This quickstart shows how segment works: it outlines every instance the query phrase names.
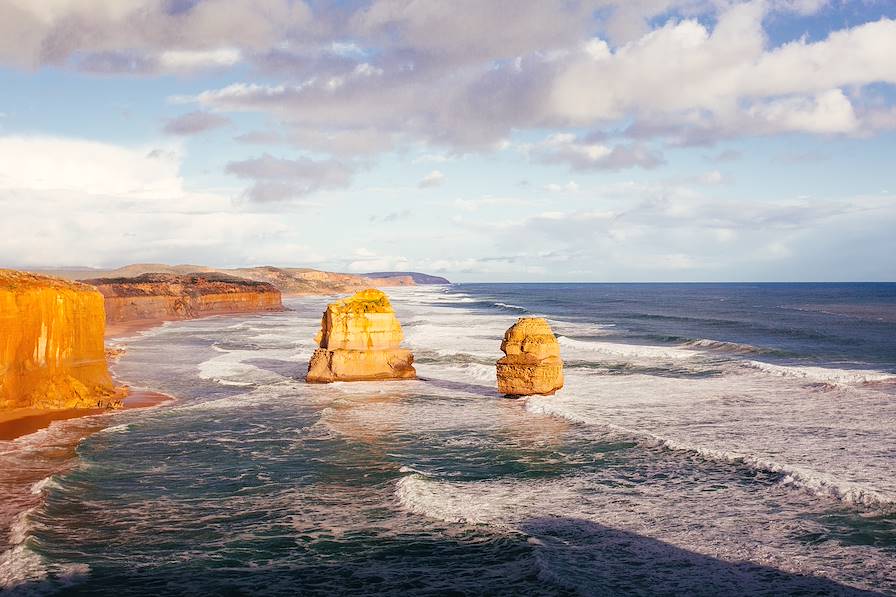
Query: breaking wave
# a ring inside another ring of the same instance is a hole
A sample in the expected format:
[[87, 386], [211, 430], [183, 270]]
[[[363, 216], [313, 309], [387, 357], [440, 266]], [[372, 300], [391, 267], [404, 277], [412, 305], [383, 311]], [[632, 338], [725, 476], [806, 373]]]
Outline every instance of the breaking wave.
[[896, 375], [876, 370], [843, 369], [809, 366], [790, 366], [778, 365], [757, 361], [748, 361], [744, 363], [749, 367], [766, 373], [783, 377], [800, 378], [813, 382], [822, 383], [847, 384], [858, 384], [871, 382], [896, 381]]
[[706, 460], [749, 467], [755, 470], [782, 474], [781, 484], [805, 490], [816, 496], [832, 498], [848, 505], [890, 513], [896, 513], [896, 496], [854, 483], [836, 479], [823, 473], [745, 453], [713, 448], [670, 438], [644, 430], [634, 429], [599, 420], [563, 407], [562, 403], [555, 399], [548, 400], [534, 397], [527, 400], [526, 409], [533, 413], [559, 417], [575, 423], [601, 427], [619, 435], [621, 439], [630, 439], [645, 447], [666, 449], [694, 453]]
[[576, 340], [565, 336], [559, 336], [558, 341], [561, 346], [580, 351], [586, 351], [604, 354], [610, 357], [643, 360], [647, 359], [660, 360], [671, 360], [690, 359], [700, 355], [699, 351], [691, 350], [685, 348], [627, 344], [610, 342]]

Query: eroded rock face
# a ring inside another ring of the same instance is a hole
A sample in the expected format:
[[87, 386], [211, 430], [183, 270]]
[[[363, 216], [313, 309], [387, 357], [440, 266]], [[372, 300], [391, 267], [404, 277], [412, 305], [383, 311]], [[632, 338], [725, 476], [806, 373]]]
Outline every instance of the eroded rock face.
[[413, 356], [409, 350], [399, 348], [404, 335], [387, 296], [379, 290], [369, 289], [361, 291], [350, 297], [330, 304], [323, 315], [320, 330], [315, 338], [320, 347], [311, 358], [306, 379], [310, 383], [324, 383], [337, 381], [387, 380], [394, 379], [413, 379], [417, 376], [413, 364]]
[[520, 319], [506, 331], [501, 347], [506, 356], [497, 361], [497, 380], [499, 392], [506, 395], [516, 396], [537, 394], [548, 395], [563, 387], [563, 363], [560, 357], [559, 345], [546, 319], [529, 317]]
[[90, 286], [11, 270], [0, 270], [0, 409], [30, 408], [51, 409], [109, 407], [120, 406], [125, 393], [124, 389], [115, 387], [108, 371], [104, 348], [105, 318], [103, 296]]
[[102, 278], [82, 281], [96, 287], [105, 298], [106, 317], [109, 323], [115, 323], [148, 320], [169, 320], [188, 319], [217, 314], [283, 310], [280, 292], [268, 283], [253, 281], [217, 273], [202, 272], [183, 275], [152, 273], [130, 278]]

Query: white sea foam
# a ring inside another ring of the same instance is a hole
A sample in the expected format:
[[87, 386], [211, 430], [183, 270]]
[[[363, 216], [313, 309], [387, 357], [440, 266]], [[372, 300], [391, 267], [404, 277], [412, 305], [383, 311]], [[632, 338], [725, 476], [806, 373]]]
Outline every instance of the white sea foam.
[[[679, 379], [639, 375], [582, 379], [577, 385], [574, 373], [572, 382], [568, 375], [566, 391], [553, 397], [528, 397], [526, 407], [529, 412], [555, 416], [616, 433], [645, 445], [691, 452], [709, 460], [737, 464], [784, 475], [783, 484], [856, 506], [889, 512], [896, 511], [896, 485], [888, 471], [888, 441], [896, 441], [896, 433], [886, 419], [870, 418], [858, 410], [842, 412], [844, 401], [857, 399], [847, 392], [816, 395], [797, 386], [788, 387], [761, 375], [749, 380], [743, 378]], [[892, 397], [875, 392], [868, 392], [857, 398], [870, 412], [882, 412]], [[789, 409], [791, 416], [781, 414]]]
[[724, 352], [728, 352], [734, 354], [762, 354], [768, 352], [767, 350], [753, 346], [749, 344], [723, 341], [708, 339], [700, 339], [687, 342], [683, 345], [690, 348], [716, 350]]
[[515, 310], [524, 311], [529, 310], [522, 306], [511, 304], [500, 302], [494, 302], [494, 305], [500, 307]]
[[99, 433], [111, 434], [122, 433], [128, 433], [131, 428], [131, 423], [122, 423], [124, 424], [115, 425], [104, 428]]
[[33, 532], [31, 518], [36, 508], [30, 508], [16, 516], [10, 527], [9, 548], [0, 554], [0, 591], [5, 595], [47, 595], [57, 593], [62, 589], [73, 586], [85, 578], [89, 572], [89, 566], [83, 564], [61, 563], [51, 563], [30, 548], [29, 542]]
[[691, 359], [700, 355], [699, 351], [691, 350], [686, 348], [640, 345], [617, 343], [613, 342], [576, 340], [565, 336], [559, 336], [558, 341], [562, 347], [578, 352], [586, 352], [599, 353], [612, 358], [643, 360], [656, 360], [661, 361]]
[[804, 379], [808, 381], [824, 383], [857, 384], [869, 382], [896, 381], [896, 375], [876, 370], [844, 369], [809, 366], [788, 366], [778, 365], [756, 361], [746, 361], [746, 365], [772, 375]]
[[[880, 590], [895, 589], [896, 560], [869, 546], [845, 546], [833, 541], [807, 547], [804, 543], [790, 539], [796, 534], [822, 533], [819, 522], [802, 514], [813, 510], [812, 501], [788, 496], [785, 488], [762, 489], [734, 484], [717, 491], [695, 492], [675, 475], [664, 474], [646, 483], [634, 485], [605, 477], [612, 469], [602, 472], [549, 479], [499, 479], [476, 481], [448, 481], [411, 474], [399, 479], [395, 492], [399, 503], [410, 512], [449, 523], [488, 526], [497, 530], [519, 532], [532, 536], [545, 577], [559, 576], [585, 594], [600, 593], [598, 571], [604, 566], [618, 566], [611, 576], [631, 572], [628, 562], [613, 561], [617, 553], [644, 550], [643, 559], [658, 565], [671, 558], [680, 574], [720, 573], [740, 576], [743, 571], [714, 562], [749, 562], [797, 575], [795, 582], [806, 575], [826, 577], [841, 582]], [[687, 572], [679, 564], [688, 557], [701, 565]], [[704, 588], [716, 579], [707, 576]], [[687, 504], [686, 508], [670, 507], [675, 504]], [[701, 586], [704, 579], [690, 579]], [[700, 561], [701, 554], [713, 559]], [[781, 579], [794, 582], [794, 576]]]
[[30, 490], [31, 494], [36, 495], [40, 495], [46, 489], [59, 488], [58, 483], [54, 480], [53, 476], [49, 476], [33, 484]]
[[579, 321], [573, 322], [550, 318], [546, 318], [550, 325], [554, 333], [558, 336], [606, 336], [614, 333], [615, 324], [609, 323], [605, 323], [583, 322]]

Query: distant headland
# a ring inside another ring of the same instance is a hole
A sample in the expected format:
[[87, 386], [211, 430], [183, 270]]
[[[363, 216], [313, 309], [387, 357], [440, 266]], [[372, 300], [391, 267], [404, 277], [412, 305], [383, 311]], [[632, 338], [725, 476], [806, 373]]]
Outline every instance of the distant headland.
[[243, 279], [269, 283], [286, 296], [346, 294], [372, 287], [386, 287], [443, 284], [451, 283], [446, 278], [418, 272], [380, 272], [356, 274], [333, 272], [307, 268], [264, 266], [237, 268], [220, 268], [191, 264], [138, 263], [111, 269], [84, 267], [60, 267], [21, 268], [33, 273], [73, 280], [108, 278], [132, 278], [146, 274], [161, 274], [184, 275], [203, 273], [212, 273], [228, 275]]

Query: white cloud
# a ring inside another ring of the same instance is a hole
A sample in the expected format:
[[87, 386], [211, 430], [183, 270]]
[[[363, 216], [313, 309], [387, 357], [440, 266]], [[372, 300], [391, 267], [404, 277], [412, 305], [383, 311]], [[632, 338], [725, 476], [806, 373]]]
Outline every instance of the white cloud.
[[444, 182], [445, 176], [440, 170], [433, 170], [422, 178], [418, 184], [418, 188], [429, 188], [441, 186]]
[[573, 181], [570, 181], [564, 184], [560, 184], [552, 183], [544, 186], [544, 190], [555, 193], [565, 192], [566, 193], [576, 193], [579, 189], [579, 185]]
[[87, 69], [113, 72], [147, 72], [192, 70], [233, 65], [241, 61], [244, 51], [256, 52], [276, 47], [291, 34], [297, 34], [312, 26], [312, 14], [306, 4], [299, 0], [208, 0], [185, 6], [185, 10], [174, 10], [175, 3], [152, 0], [66, 0], [50, 2], [34, 2], [30, 0], [5, 0], [0, 6], [0, 62], [22, 67], [36, 67], [49, 64], [81, 66], [82, 62]]
[[188, 254], [193, 262], [245, 264], [247, 259], [291, 263], [322, 256], [306, 245], [295, 243], [293, 227], [284, 222], [282, 213], [254, 212], [234, 203], [228, 194], [188, 190], [180, 174], [181, 155], [176, 146], [170, 148], [126, 147], [73, 138], [22, 136], [0, 136], [0, 212], [0, 252], [5, 266], [76, 265], [109, 265], [145, 261], [181, 263]]
[[242, 57], [240, 50], [233, 48], [221, 48], [212, 50], [171, 50], [160, 53], [158, 57], [158, 63], [165, 70], [192, 70], [216, 67], [226, 67], [239, 63]]
[[774, 100], [755, 105], [749, 109], [748, 114], [760, 126], [776, 132], [798, 131], [816, 133], [848, 133], [858, 130], [859, 123], [850, 101], [839, 88], [808, 97], [792, 97], [779, 100]]
[[86, 140], [44, 136], [0, 136], [0, 189], [7, 191], [51, 191], [103, 196], [119, 196], [123, 198], [179, 194], [182, 189], [182, 182], [178, 172], [180, 161], [177, 146], [161, 149], [149, 147], [127, 148]]
[[801, 40], [768, 50], [762, 24], [764, 2], [736, 4], [721, 15], [712, 32], [696, 20], [673, 21], [614, 51], [595, 40], [560, 69], [552, 89], [551, 102], [554, 118], [585, 126], [631, 117], [652, 126], [716, 128], [723, 134], [751, 134], [759, 123], [761, 133], [800, 131], [813, 133], [850, 132], [859, 127], [849, 100], [839, 88], [876, 82], [896, 82], [896, 21], [886, 19], [835, 32], [822, 41], [811, 43]]
[[542, 142], [525, 147], [532, 159], [546, 163], [555, 163], [567, 165], [570, 169], [578, 171], [599, 170], [618, 170], [638, 166], [649, 169], [661, 165], [664, 161], [662, 155], [643, 143], [622, 143], [613, 145], [576, 138], [573, 134], [559, 133], [550, 136]]

